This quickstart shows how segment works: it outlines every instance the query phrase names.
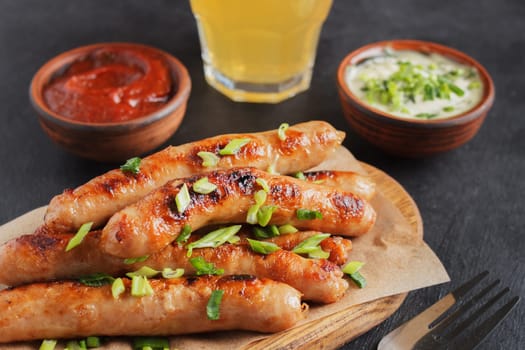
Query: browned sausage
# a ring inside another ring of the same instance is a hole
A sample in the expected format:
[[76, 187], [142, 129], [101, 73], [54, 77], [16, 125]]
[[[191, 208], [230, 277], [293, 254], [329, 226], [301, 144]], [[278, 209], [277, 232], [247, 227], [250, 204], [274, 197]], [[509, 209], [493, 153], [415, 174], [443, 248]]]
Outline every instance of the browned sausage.
[[[203, 175], [170, 181], [164, 186], [152, 192], [139, 201], [114, 214], [102, 231], [101, 248], [109, 254], [125, 258], [130, 257], [137, 257], [153, 253], [162, 249], [177, 237], [185, 225], [189, 225], [193, 231], [208, 225], [245, 222], [248, 210], [255, 203], [254, 193], [260, 189], [256, 179], [264, 179], [270, 187], [265, 204], [276, 207], [269, 223], [279, 225], [290, 223], [302, 230], [314, 230], [347, 236], [355, 236], [367, 233], [375, 222], [376, 214], [369, 202], [349, 192], [340, 191], [332, 187], [310, 183], [287, 176], [274, 175], [252, 168], [237, 168], [206, 173], [208, 180], [217, 186], [217, 190], [205, 195], [195, 193], [191, 188]], [[190, 203], [181, 213], [175, 204], [176, 196], [185, 185], [189, 190]], [[322, 219], [301, 219], [297, 217], [299, 209], [313, 210], [322, 214]]]
[[[280, 140], [275, 130], [251, 134], [232, 134], [218, 136], [178, 146], [171, 146], [141, 160], [139, 173], [135, 175], [116, 169], [95, 178], [74, 190], [67, 190], [51, 199], [45, 217], [45, 225], [56, 232], [74, 232], [84, 223], [94, 221], [94, 227], [102, 226], [112, 214], [139, 199], [155, 188], [159, 187], [172, 179], [190, 176], [194, 174], [215, 169], [250, 166], [266, 170], [272, 165], [276, 172], [285, 174], [304, 170], [316, 165], [329, 156], [341, 143], [344, 137], [344, 133], [336, 130], [328, 123], [321, 121], [312, 121], [291, 126], [286, 132], [286, 139]], [[216, 154], [232, 140], [246, 138], [251, 140], [234, 155], [221, 156], [217, 166], [203, 167], [203, 161], [197, 154], [202, 151], [210, 152]]]
[[374, 181], [368, 176], [362, 175], [354, 172], [346, 171], [323, 170], [321, 171], [303, 172], [306, 181], [319, 183], [328, 186], [336, 187], [341, 190], [351, 192], [367, 200], [371, 200], [375, 193], [376, 186]]
[[[0, 247], [0, 283], [12, 286], [36, 282], [71, 279], [96, 273], [103, 273], [117, 277], [146, 265], [159, 271], [167, 267], [185, 269], [185, 273], [190, 275], [196, 272], [187, 255], [187, 249], [174, 242], [159, 252], [148, 257], [145, 261], [128, 265], [123, 259], [102, 253], [97, 247], [100, 236], [100, 230], [89, 234], [79, 246], [68, 252], [64, 252], [71, 235], [67, 234], [56, 234], [52, 235], [40, 234], [25, 235], [10, 241]], [[349, 287], [339, 267], [333, 263], [326, 260], [307, 259], [286, 250], [280, 250], [265, 256], [254, 252], [245, 244], [236, 245], [226, 244], [215, 248], [194, 249], [191, 257], [203, 257], [205, 261], [214, 263], [216, 267], [224, 269], [224, 274], [248, 274], [263, 278], [269, 278], [289, 284], [300, 291], [304, 295], [304, 299], [322, 303], [330, 303], [339, 300]]]
[[[94, 335], [106, 336], [121, 335], [172, 335], [234, 329], [262, 332], [275, 332], [290, 328], [305, 317], [305, 306], [301, 304], [301, 293], [286, 284], [266, 279], [260, 279], [246, 275], [235, 275], [222, 277], [210, 276], [163, 280], [149, 280], [154, 293], [150, 296], [136, 297], [130, 295], [130, 281], [125, 279], [126, 290], [117, 300], [112, 296], [110, 284], [100, 287], [89, 287], [76, 282], [55, 282], [29, 285], [0, 291], [0, 343], [29, 340], [83, 337]], [[206, 307], [211, 295], [216, 289], [224, 292], [219, 308], [219, 320], [210, 320], [207, 316]]]

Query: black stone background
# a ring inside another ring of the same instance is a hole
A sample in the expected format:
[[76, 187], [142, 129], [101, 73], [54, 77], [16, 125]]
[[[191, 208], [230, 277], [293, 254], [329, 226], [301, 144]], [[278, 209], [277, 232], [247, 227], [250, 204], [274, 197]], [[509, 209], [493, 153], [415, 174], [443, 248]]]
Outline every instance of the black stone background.
[[[47, 202], [55, 194], [68, 187], [74, 187], [116, 166], [80, 159], [66, 153], [47, 138], [40, 128], [28, 99], [28, 88], [31, 77], [44, 62], [61, 52], [81, 45], [107, 41], [139, 42], [161, 48], [180, 58], [190, 70], [193, 86], [185, 120], [168, 143], [178, 144], [221, 133], [256, 131], [277, 127], [283, 120], [292, 123], [318, 118], [326, 120], [348, 133], [345, 143], [358, 159], [380, 168], [400, 182], [417, 202], [424, 221], [425, 239], [441, 259], [452, 279], [452, 283], [413, 291], [392, 318], [342, 348], [347, 349], [373, 349], [384, 335], [425, 308], [462, 281], [484, 269], [489, 269], [517, 294], [524, 296], [525, 258], [524, 228], [525, 162], [525, 2], [518, 0], [443, 1], [417, 0], [336, 0], [322, 32], [312, 84], [310, 90], [278, 105], [245, 104], [230, 102], [204, 82], [196, 26], [187, 1], [151, 0], [74, 1], [0, 0], [0, 222], [5, 222]], [[336, 91], [335, 74], [339, 61], [348, 53], [366, 43], [394, 38], [411, 38], [433, 41], [454, 47], [471, 55], [481, 62], [492, 75], [497, 91], [495, 104], [479, 133], [471, 142], [456, 150], [427, 159], [403, 159], [386, 155], [355, 135], [344, 120]], [[525, 307], [522, 301], [513, 313], [484, 343], [479, 349], [520, 349], [525, 343], [522, 323]]]

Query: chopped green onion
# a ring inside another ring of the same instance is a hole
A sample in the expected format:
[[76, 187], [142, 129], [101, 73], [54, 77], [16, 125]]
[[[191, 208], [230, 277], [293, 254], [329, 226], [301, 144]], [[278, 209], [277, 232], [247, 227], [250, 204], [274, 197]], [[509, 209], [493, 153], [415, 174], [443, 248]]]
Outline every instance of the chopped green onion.
[[258, 226], [254, 226], [253, 229], [253, 234], [254, 234], [256, 238], [263, 239], [274, 237], [278, 235], [279, 233], [276, 234], [274, 230], [270, 229], [276, 225], [269, 225], [271, 226], [265, 228]]
[[131, 272], [126, 273], [126, 277], [127, 276], [131, 278], [137, 276], [144, 276], [150, 278], [155, 276], [159, 274], [161, 272], [147, 266], [143, 266], [138, 269], [138, 270]]
[[254, 240], [247, 238], [247, 242], [248, 241], [250, 246], [253, 251], [262, 254], [268, 254], [276, 251], [281, 249], [279, 246], [274, 243], [270, 242], [266, 242], [262, 241]]
[[308, 238], [301, 242], [295, 247], [293, 248], [292, 252], [299, 254], [308, 254], [312, 252], [314, 252], [319, 248], [319, 244], [325, 239], [331, 236], [328, 234], [319, 233]]
[[101, 343], [100, 338], [96, 336], [88, 336], [86, 339], [86, 344], [88, 348], [95, 348], [100, 347]]
[[211, 320], [218, 320], [220, 316], [220, 306], [224, 292], [224, 291], [220, 290], [216, 290], [212, 292], [212, 293], [209, 300], [208, 301], [206, 309], [207, 317]]
[[141, 158], [137, 157], [134, 157], [129, 159], [121, 166], [120, 167], [121, 171], [125, 172], [129, 172], [134, 174], [138, 174], [140, 170], [140, 168]]
[[456, 94], [456, 95], [461, 97], [462, 96], [464, 95], [464, 91], [461, 88], [454, 84], [449, 84], [449, 86], [450, 90]]
[[201, 151], [196, 154], [203, 160], [202, 166], [207, 167], [213, 167], [217, 165], [219, 163], [220, 159], [218, 156], [211, 152], [203, 151]]
[[238, 153], [242, 147], [249, 143], [252, 140], [248, 138], [242, 138], [240, 139], [234, 139], [229, 142], [225, 147], [219, 150], [219, 154], [222, 155], [234, 155]]
[[151, 286], [148, 281], [147, 277], [143, 276], [134, 276], [132, 277], [131, 288], [131, 295], [135, 297], [139, 297], [148, 296], [154, 294], [154, 292]]
[[427, 113], [419, 113], [415, 115], [416, 118], [427, 119], [431, 119], [437, 117], [437, 114]]
[[183, 276], [185, 271], [183, 268], [178, 268], [174, 270], [170, 268], [164, 268], [162, 271], [162, 277], [166, 279], [168, 279], [179, 278]]
[[359, 271], [364, 264], [363, 262], [357, 261], [351, 261], [344, 266], [342, 270], [345, 274], [348, 274], [355, 284], [360, 288], [364, 288], [366, 285], [366, 279], [361, 275]]
[[266, 201], [267, 197], [267, 192], [263, 190], [259, 190], [254, 194], [254, 198], [257, 205], [261, 205]]
[[295, 178], [302, 180], [306, 180], [306, 177], [303, 172], [296, 172], [294, 175]]
[[103, 273], [96, 273], [89, 275], [83, 276], [78, 279], [80, 283], [81, 283], [88, 286], [94, 287], [98, 287], [112, 283], [115, 279], [113, 277], [107, 274]]
[[280, 232], [278, 227], [276, 226], [278, 225], [271, 225], [267, 226], [267, 227], [270, 231], [272, 235], [272, 236], [276, 236], [280, 235]]
[[149, 258], [149, 255], [145, 255], [143, 256], [142, 256], [134, 258], [127, 258], [123, 260], [124, 264], [132, 264], [136, 263], [143, 262]]
[[241, 225], [235, 225], [226, 227], [215, 230], [209, 233], [200, 239], [191, 243], [187, 245], [188, 251], [187, 256], [190, 257], [193, 249], [198, 248], [205, 248], [209, 247], [214, 248], [219, 246], [223, 244], [233, 237], [241, 228]]
[[262, 178], [257, 178], [255, 181], [256, 183], [260, 185], [263, 190], [268, 193], [270, 190], [270, 189], [267, 182]]
[[191, 202], [191, 199], [186, 184], [184, 183], [177, 194], [175, 198], [175, 202], [179, 213], [183, 213]]
[[169, 350], [170, 348], [169, 339], [162, 337], [135, 337], [133, 340], [133, 350], [142, 350], [145, 348], [149, 348], [153, 350], [165, 350], [165, 349]]
[[305, 209], [301, 208], [302, 209], [297, 209], [296, 213], [296, 217], [301, 220], [307, 220], [322, 219], [322, 213], [318, 211], [314, 210]]
[[224, 273], [224, 269], [220, 268], [221, 269], [217, 269], [214, 264], [210, 262], [206, 262], [203, 257], [199, 256], [199, 257], [192, 258], [189, 260], [192, 265], [195, 269], [197, 275], [221, 275]]
[[443, 107], [443, 111], [446, 112], [450, 112], [454, 111], [455, 108], [452, 106], [445, 106], [447, 107]]
[[84, 350], [86, 349], [85, 342], [79, 342], [75, 340], [69, 340], [66, 344], [66, 346], [64, 350]]
[[253, 224], [251, 225], [257, 224], [257, 214], [260, 208], [261, 207], [257, 204], [251, 205], [247, 212], [246, 222], [249, 224]]
[[317, 248], [313, 250], [308, 253], [308, 257], [314, 259], [325, 259], [329, 258], [330, 254], [330, 253], [323, 250], [322, 249], [322, 248], [318, 246]]
[[209, 182], [208, 178], [207, 177], [203, 177], [194, 183], [192, 187], [194, 192], [201, 194], [208, 194], [216, 190], [217, 186], [214, 184]]
[[257, 221], [260, 226], [265, 227], [270, 221], [273, 213], [278, 207], [276, 206], [269, 205], [265, 206], [261, 206], [257, 212]]
[[281, 141], [284, 141], [286, 138], [286, 131], [289, 127], [289, 124], [287, 123], [283, 123], [279, 126], [278, 131], [278, 136]]
[[117, 278], [113, 281], [111, 290], [113, 298], [118, 299], [121, 294], [125, 291], [125, 287], [122, 279], [121, 278]]
[[84, 223], [78, 230], [76, 234], [71, 238], [66, 247], [65, 251], [67, 252], [81, 244], [81, 243], [85, 237], [89, 232], [93, 224], [93, 222], [87, 222], [89, 223]]
[[43, 340], [39, 348], [39, 350], [54, 350], [56, 346], [57, 342], [57, 340], [53, 340], [47, 339], [45, 340]]
[[231, 244], [235, 244], [239, 242], [240, 241], [240, 237], [236, 235], [232, 236], [226, 241]]
[[468, 89], [471, 90], [480, 88], [482, 85], [480, 81], [478, 80], [477, 80], [470, 82], [468, 85]]
[[189, 224], [185, 224], [179, 235], [176, 239], [175, 241], [178, 243], [186, 243], [189, 238], [192, 232], [191, 226]]
[[298, 232], [298, 229], [293, 226], [294, 225], [288, 224], [283, 225], [278, 227], [279, 234], [289, 234]]

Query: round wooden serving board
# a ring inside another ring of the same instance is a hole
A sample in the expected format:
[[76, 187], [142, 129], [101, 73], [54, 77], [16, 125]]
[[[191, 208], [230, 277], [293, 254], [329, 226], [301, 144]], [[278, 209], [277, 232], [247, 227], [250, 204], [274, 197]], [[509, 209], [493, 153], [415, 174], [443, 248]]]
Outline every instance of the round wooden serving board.
[[[256, 342], [250, 344], [244, 349], [257, 350], [298, 349], [334, 349], [352, 340], [376, 326], [388, 318], [400, 307], [408, 294], [404, 293], [379, 299], [347, 308], [318, 320], [275, 334]], [[397, 207], [419, 236], [423, 236], [423, 224], [418, 208], [414, 201], [398, 182], [380, 170], [370, 165], [361, 162], [360, 164], [376, 182], [377, 190]]]

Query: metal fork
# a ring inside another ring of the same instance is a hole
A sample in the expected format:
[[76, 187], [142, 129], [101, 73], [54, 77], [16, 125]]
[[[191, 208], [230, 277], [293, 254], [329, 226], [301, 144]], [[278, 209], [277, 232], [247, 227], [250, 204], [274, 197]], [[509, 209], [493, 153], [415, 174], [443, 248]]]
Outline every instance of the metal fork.
[[[505, 295], [509, 292], [509, 288], [504, 288], [479, 307], [471, 314], [467, 316], [467, 311], [473, 307], [481, 303], [483, 298], [499, 284], [499, 280], [494, 281], [470, 299], [466, 300], [469, 292], [488, 275], [488, 271], [484, 271], [452, 292], [448, 294], [423, 312], [385, 336], [378, 345], [378, 350], [397, 350], [458, 349], [466, 350], [473, 349], [483, 341], [490, 333], [508, 314], [519, 301], [518, 295], [514, 297], [479, 325], [466, 337], [459, 338], [475, 321]], [[458, 308], [447, 316], [445, 312], [457, 303], [461, 304]], [[458, 324], [457, 324], [462, 316], [467, 317]]]

